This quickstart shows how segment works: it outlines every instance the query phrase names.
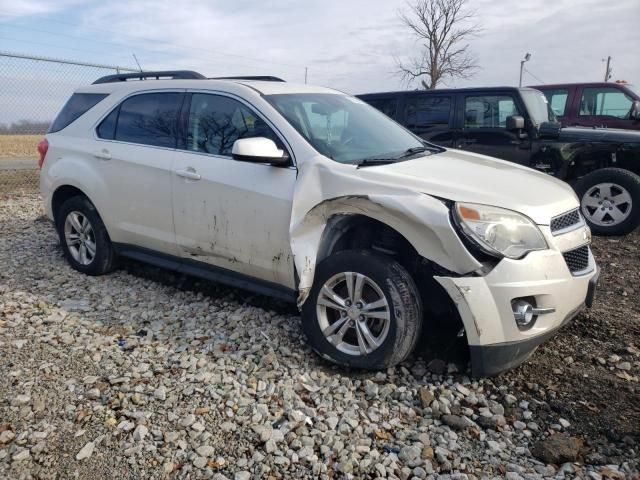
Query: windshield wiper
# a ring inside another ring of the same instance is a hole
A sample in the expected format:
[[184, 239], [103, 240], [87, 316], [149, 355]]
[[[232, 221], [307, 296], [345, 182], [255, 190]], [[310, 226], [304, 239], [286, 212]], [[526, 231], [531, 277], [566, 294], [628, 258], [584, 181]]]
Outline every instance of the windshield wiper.
[[401, 153], [402, 154], [386, 157], [374, 157], [366, 158], [362, 160], [357, 164], [358, 166], [377, 165], [392, 163], [398, 160], [404, 159], [412, 156], [418, 153], [422, 153], [426, 151], [431, 151], [428, 147], [424, 146], [414, 147], [408, 149]]

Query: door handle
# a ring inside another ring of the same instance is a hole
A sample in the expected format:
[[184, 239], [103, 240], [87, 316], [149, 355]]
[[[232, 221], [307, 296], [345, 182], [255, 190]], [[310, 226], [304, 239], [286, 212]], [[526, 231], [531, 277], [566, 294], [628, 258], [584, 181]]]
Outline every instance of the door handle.
[[179, 170], [175, 171], [177, 175], [186, 179], [192, 180], [196, 181], [201, 179], [201, 175], [197, 173], [195, 169], [192, 167], [187, 167], [187, 168], [183, 170]]
[[93, 156], [98, 159], [105, 160], [111, 160], [112, 157], [110, 153], [107, 149], [104, 149], [96, 151], [93, 152]]

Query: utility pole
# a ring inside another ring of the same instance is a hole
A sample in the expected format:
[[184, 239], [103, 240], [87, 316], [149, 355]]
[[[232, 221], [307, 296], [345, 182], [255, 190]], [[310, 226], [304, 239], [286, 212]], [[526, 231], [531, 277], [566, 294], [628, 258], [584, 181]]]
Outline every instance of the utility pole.
[[520, 70], [519, 87], [522, 87], [522, 83], [524, 66], [525, 62], [529, 61], [531, 57], [531, 54], [527, 52], [524, 58], [520, 63]]
[[308, 73], [308, 69], [309, 68], [305, 67], [305, 78], [304, 76], [305, 82], [303, 83], [307, 84]]
[[606, 69], [605, 73], [604, 82], [608, 82], [608, 81], [611, 77], [612, 72], [610, 66], [612, 58], [611, 56], [608, 56], [606, 62]]

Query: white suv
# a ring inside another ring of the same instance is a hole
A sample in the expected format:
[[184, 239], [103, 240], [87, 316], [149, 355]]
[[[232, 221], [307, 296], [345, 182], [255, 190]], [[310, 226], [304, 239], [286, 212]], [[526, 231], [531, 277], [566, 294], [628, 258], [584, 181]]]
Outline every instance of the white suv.
[[65, 105], [39, 147], [41, 155], [41, 190], [47, 214], [55, 223], [66, 258], [75, 270], [95, 276], [113, 270], [118, 255], [297, 302], [302, 312], [302, 327], [314, 351], [337, 363], [365, 368], [386, 368], [408, 357], [419, 340], [450, 332], [467, 337], [474, 375], [492, 375], [523, 362], [540, 343], [592, 302], [598, 271], [589, 247], [590, 232], [580, 215], [578, 200], [569, 186], [544, 174], [503, 161], [430, 145], [357, 98], [326, 88], [289, 84], [272, 77], [207, 79], [194, 72], [180, 71], [108, 76], [78, 90]]

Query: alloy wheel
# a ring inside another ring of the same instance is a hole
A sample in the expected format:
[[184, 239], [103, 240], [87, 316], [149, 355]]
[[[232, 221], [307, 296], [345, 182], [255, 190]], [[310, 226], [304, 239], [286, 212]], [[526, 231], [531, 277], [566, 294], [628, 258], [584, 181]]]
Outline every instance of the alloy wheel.
[[78, 211], [72, 211], [66, 216], [64, 227], [64, 235], [66, 244], [73, 259], [80, 264], [85, 266], [91, 264], [96, 254], [96, 242], [93, 228], [87, 217], [82, 213]]
[[382, 290], [371, 278], [356, 272], [342, 272], [331, 277], [322, 287], [318, 295], [316, 308], [318, 321], [322, 332], [325, 337], [337, 350], [350, 355], [366, 355], [371, 353], [383, 344], [389, 332], [391, 314], [389, 304]]
[[592, 223], [599, 226], [612, 226], [620, 224], [628, 218], [632, 210], [632, 199], [630, 193], [623, 187], [614, 183], [600, 183], [589, 188], [583, 196], [581, 202], [582, 211], [584, 216]]

